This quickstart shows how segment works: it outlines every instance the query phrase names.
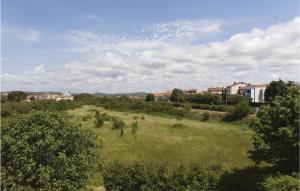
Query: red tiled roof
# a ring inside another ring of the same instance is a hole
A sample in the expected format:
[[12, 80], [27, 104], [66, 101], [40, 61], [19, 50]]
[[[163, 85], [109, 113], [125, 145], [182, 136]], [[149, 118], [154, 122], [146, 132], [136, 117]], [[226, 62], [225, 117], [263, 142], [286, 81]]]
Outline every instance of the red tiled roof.
[[208, 88], [208, 91], [221, 91], [225, 88], [221, 87], [211, 87], [213, 88]]

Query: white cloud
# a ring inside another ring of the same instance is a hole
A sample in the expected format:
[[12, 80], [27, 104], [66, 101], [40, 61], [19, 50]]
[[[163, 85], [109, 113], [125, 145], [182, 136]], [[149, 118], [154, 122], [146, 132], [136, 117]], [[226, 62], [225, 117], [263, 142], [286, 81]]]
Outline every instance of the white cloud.
[[26, 42], [36, 42], [40, 40], [41, 32], [37, 30], [32, 28], [22, 28], [14, 26], [8, 25], [4, 25], [2, 29], [1, 33], [5, 35], [12, 35]]
[[69, 51], [75, 52], [79, 55], [78, 59], [65, 64], [64, 68], [60, 70], [46, 70], [43, 65], [36, 67], [33, 71], [20, 74], [3, 74], [3, 89], [15, 89], [77, 91], [131, 92], [132, 91], [159, 91], [175, 87], [186, 88], [192, 87], [201, 88], [206, 88], [212, 85], [222, 85], [240, 80], [253, 83], [263, 83], [280, 78], [287, 80], [299, 80], [300, 18], [298, 17], [289, 22], [277, 24], [266, 29], [254, 29], [247, 33], [236, 34], [224, 41], [202, 44], [194, 43], [199, 36], [220, 31], [220, 26], [211, 22], [196, 24], [191, 21], [185, 21], [156, 24], [152, 29], [152, 35], [145, 37], [121, 37], [101, 35], [92, 32], [76, 31], [71, 31], [69, 40], [73, 43], [73, 47]]
[[34, 29], [25, 29], [27, 30], [19, 31], [17, 35], [20, 39], [21, 39], [28, 42], [36, 42], [40, 40], [40, 32]]
[[175, 40], [183, 42], [189, 42], [202, 38], [207, 35], [210, 35], [221, 31], [221, 27], [224, 23], [223, 21], [215, 19], [216, 20], [206, 20], [200, 19], [202, 20], [179, 20], [170, 22], [160, 23], [153, 24], [148, 27], [143, 29], [144, 32], [152, 32], [154, 37], [163, 40], [170, 40], [174, 41]]

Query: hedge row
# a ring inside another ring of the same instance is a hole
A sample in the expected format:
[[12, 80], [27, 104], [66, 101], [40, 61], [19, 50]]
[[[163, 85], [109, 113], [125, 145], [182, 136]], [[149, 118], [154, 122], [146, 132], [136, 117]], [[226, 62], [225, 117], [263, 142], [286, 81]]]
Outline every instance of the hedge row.
[[214, 171], [209, 171], [198, 168], [190, 169], [181, 168], [173, 169], [161, 164], [157, 163], [141, 163], [143, 162], [132, 164], [123, 164], [117, 161], [109, 164], [104, 167], [103, 175], [105, 188], [109, 191], [153, 191], [151, 190], [160, 191], [179, 191], [183, 190], [188, 191], [195, 190], [201, 190], [206, 191], [211, 190], [215, 190], [217, 186], [219, 174], [218, 168]]

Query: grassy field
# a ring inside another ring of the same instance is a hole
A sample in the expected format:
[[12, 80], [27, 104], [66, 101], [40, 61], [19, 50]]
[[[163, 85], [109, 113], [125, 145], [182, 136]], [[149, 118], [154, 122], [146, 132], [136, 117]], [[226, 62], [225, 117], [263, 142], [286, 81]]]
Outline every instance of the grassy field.
[[[208, 122], [203, 122], [192, 120], [185, 120], [179, 121], [184, 124], [184, 128], [173, 128], [172, 125], [179, 122], [178, 119], [148, 115], [144, 114], [117, 112], [91, 106], [85, 106], [81, 108], [69, 111], [76, 122], [80, 122], [83, 128], [87, 128], [99, 135], [98, 144], [102, 146], [98, 149], [103, 163], [118, 159], [125, 162], [141, 160], [148, 161], [162, 161], [172, 165], [191, 165], [206, 166], [214, 164], [221, 164], [223, 168], [228, 169], [236, 167], [244, 167], [253, 164], [248, 158], [247, 150], [252, 149], [251, 138], [251, 132], [246, 126], [212, 121]], [[112, 126], [109, 122], [105, 122], [104, 127], [98, 129], [94, 128], [93, 122], [94, 118], [82, 121], [83, 117], [88, 114], [90, 109], [95, 109], [123, 119], [127, 126], [124, 132], [124, 136], [120, 137], [120, 130], [112, 130]], [[136, 135], [132, 134], [130, 126], [134, 119], [137, 115], [139, 127]], [[97, 172], [95, 176], [91, 181], [91, 185], [101, 185], [101, 173]], [[144, 119], [140, 119], [143, 115]]]

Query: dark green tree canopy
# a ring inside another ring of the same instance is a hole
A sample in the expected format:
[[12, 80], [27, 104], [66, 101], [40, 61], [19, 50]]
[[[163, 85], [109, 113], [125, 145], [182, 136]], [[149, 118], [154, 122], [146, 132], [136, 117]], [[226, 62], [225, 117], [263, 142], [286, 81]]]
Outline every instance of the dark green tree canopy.
[[267, 87], [265, 91], [265, 101], [270, 102], [274, 101], [277, 95], [278, 96], [283, 96], [287, 95], [288, 91], [288, 87], [286, 83], [284, 81], [280, 80], [278, 81], [272, 81]]
[[175, 102], [185, 102], [185, 96], [184, 92], [180, 89], [174, 88], [176, 89], [173, 89], [172, 93], [169, 98], [170, 101]]
[[8, 96], [8, 100], [11, 101], [22, 101], [26, 99], [27, 95], [25, 92], [21, 91], [11, 91], [13, 92], [9, 92]]
[[298, 170], [299, 152], [299, 92], [293, 91], [286, 96], [282, 96], [276, 97], [275, 101], [271, 105], [262, 106], [260, 110], [257, 115], [258, 121], [252, 125], [255, 132], [254, 141], [254, 150], [250, 152], [253, 160], [258, 163], [263, 161], [274, 165], [280, 167], [284, 170]]
[[155, 100], [154, 94], [150, 93], [149, 92], [146, 96], [145, 101], [154, 102]]
[[10, 118], [7, 123], [3, 124], [1, 130], [2, 137], [1, 154], [1, 167], [2, 177], [1, 186], [2, 190], [77, 190], [84, 186], [85, 182], [89, 176], [90, 171], [93, 158], [92, 148], [94, 147], [94, 136], [70, 122], [69, 118], [64, 113], [38, 112], [24, 115], [17, 115]]

